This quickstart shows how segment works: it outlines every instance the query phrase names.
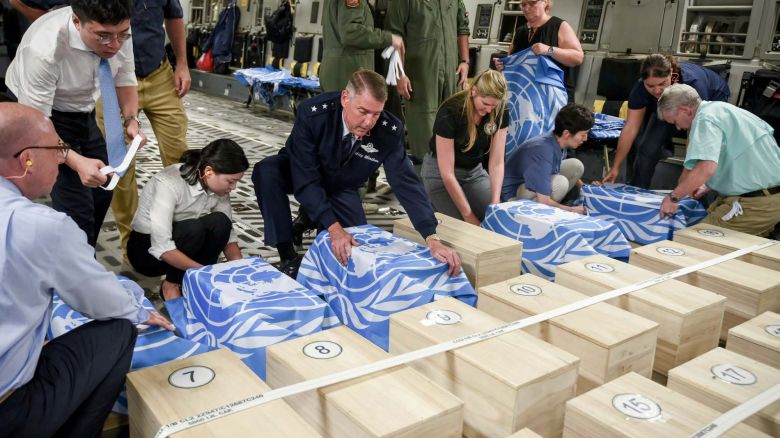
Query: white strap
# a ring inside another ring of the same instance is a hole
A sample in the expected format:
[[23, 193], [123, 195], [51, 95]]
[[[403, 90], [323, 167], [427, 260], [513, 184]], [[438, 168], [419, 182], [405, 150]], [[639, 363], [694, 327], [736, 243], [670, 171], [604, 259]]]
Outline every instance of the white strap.
[[100, 169], [100, 173], [104, 175], [112, 174], [110, 181], [107, 185], [100, 187], [105, 190], [110, 191], [114, 189], [118, 183], [120, 176], [124, 174], [129, 167], [140, 145], [142, 138], [140, 135], [136, 135], [120, 165], [115, 168], [109, 165]]
[[692, 435], [691, 438], [712, 438], [719, 437], [743, 421], [780, 399], [780, 383], [779, 383], [724, 413]]

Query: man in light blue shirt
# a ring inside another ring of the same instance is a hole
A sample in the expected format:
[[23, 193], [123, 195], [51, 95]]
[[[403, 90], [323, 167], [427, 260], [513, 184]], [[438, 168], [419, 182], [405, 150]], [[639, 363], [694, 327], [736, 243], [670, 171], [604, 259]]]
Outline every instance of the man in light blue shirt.
[[780, 220], [780, 150], [773, 136], [773, 129], [765, 122], [750, 112], [726, 103], [702, 101], [694, 88], [683, 84], [675, 84], [665, 90], [658, 103], [658, 116], [665, 121], [676, 125], [678, 129], [689, 129], [689, 141], [682, 174], [678, 185], [661, 204], [660, 211], [662, 216], [674, 214], [680, 199], [689, 195], [699, 197], [713, 189], [719, 196], [709, 209], [703, 222], [755, 235], [768, 235]]
[[[103, 423], [122, 387], [129, 367], [137, 333], [134, 324], [146, 323], [173, 330], [173, 326], [156, 312], [149, 312], [142, 307], [141, 298], [127, 291], [116, 278], [94, 259], [94, 250], [87, 242], [85, 233], [66, 215], [31, 200], [48, 194], [57, 178], [59, 164], [65, 161], [69, 148], [57, 135], [50, 120], [36, 109], [14, 103], [0, 103], [0, 249], [0, 374], [0, 436], [99, 436]], [[70, 307], [95, 320], [43, 345], [50, 321], [52, 294], [56, 291]]]

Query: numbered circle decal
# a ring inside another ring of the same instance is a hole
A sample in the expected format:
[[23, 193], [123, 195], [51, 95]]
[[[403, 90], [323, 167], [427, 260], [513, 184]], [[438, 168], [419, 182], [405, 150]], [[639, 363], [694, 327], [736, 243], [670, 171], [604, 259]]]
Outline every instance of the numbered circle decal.
[[339, 344], [329, 341], [318, 341], [307, 344], [303, 349], [303, 353], [307, 356], [316, 359], [330, 359], [336, 357], [341, 354], [342, 348]]
[[510, 286], [510, 291], [518, 295], [525, 296], [537, 296], [542, 294], [542, 289], [538, 286], [530, 284], [522, 283], [518, 283]]
[[593, 272], [602, 273], [607, 273], [614, 272], [614, 268], [610, 265], [602, 263], [586, 263], [585, 268]]
[[189, 366], [173, 371], [169, 376], [168, 381], [172, 386], [180, 388], [188, 389], [200, 387], [208, 384], [214, 379], [215, 373], [212, 369], [204, 366]]
[[745, 369], [735, 365], [725, 364], [720, 364], [712, 367], [711, 372], [713, 376], [725, 382], [740, 385], [754, 385], [757, 381], [757, 377], [751, 372]]
[[612, 404], [614, 408], [623, 414], [630, 417], [643, 420], [648, 420], [656, 418], [660, 416], [662, 412], [660, 405], [651, 399], [638, 394], [633, 394], [625, 393], [616, 395], [612, 400]]
[[669, 256], [682, 256], [686, 254], [684, 250], [679, 248], [667, 247], [659, 247], [655, 249], [658, 253]]
[[710, 229], [698, 229], [697, 232], [702, 235], [709, 237], [724, 237], [724, 233], [718, 230]]
[[452, 325], [460, 322], [463, 318], [456, 312], [448, 310], [434, 310], [427, 313], [426, 318], [427, 320], [439, 325]]
[[780, 337], [780, 325], [768, 325], [764, 327], [764, 330], [771, 335], [776, 337]]

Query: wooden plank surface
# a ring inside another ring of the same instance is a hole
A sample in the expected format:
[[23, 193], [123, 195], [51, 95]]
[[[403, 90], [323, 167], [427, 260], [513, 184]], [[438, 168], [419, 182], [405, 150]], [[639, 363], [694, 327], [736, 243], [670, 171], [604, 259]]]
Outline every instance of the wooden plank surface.
[[[667, 387], [721, 412], [725, 412], [769, 389], [780, 382], [780, 369], [769, 366], [743, 355], [721, 348], [716, 348], [670, 371]], [[780, 436], [780, 400], [743, 422], [771, 436]]]
[[[229, 350], [222, 349], [132, 372], [127, 375], [127, 390], [131, 437], [153, 437], [161, 426], [180, 419], [270, 390], [268, 386], [263, 382]], [[298, 438], [321, 436], [283, 400], [277, 400], [170, 435], [175, 438], [188, 437], [265, 436]], [[178, 383], [181, 387], [175, 386], [170, 382]]]
[[[719, 416], [720, 412], [662, 386], [635, 373], [629, 373], [587, 393], [574, 398], [567, 403], [566, 410], [564, 437], [587, 437], [610, 438], [616, 437], [637, 438], [657, 438], [688, 437], [700, 428]], [[770, 436], [741, 423], [724, 435], [728, 437], [749, 438], [766, 437]]]
[[729, 330], [726, 346], [727, 349], [752, 358], [766, 364], [780, 369], [780, 314], [772, 312], [765, 312], [760, 315]]
[[[404, 365], [288, 398], [288, 402], [323, 435], [337, 437], [460, 437], [462, 432], [463, 402], [410, 367]], [[387, 358], [389, 354], [345, 326], [335, 328], [267, 347], [267, 381], [272, 387], [277, 388], [363, 365]]]
[[[739, 260], [729, 260], [677, 278], [678, 280], [697, 286], [726, 297], [726, 315], [721, 331], [721, 338], [725, 340], [728, 329], [767, 310], [780, 311], [780, 271], [776, 271]], [[630, 264], [642, 267], [658, 273], [664, 273], [706, 261], [716, 257], [716, 254], [676, 242], [662, 241], [631, 250]]]
[[[472, 285], [476, 288], [520, 275], [521, 269], [522, 243], [518, 241], [502, 235], [436, 212], [436, 217], [440, 222], [437, 228], [437, 234], [441, 237], [442, 241], [456, 250], [461, 258], [463, 269]], [[400, 236], [418, 243], [425, 244], [421, 236], [413, 227], [409, 218], [394, 221], [393, 234]]]
[[538, 434], [532, 430], [528, 428], [524, 428], [506, 437], [507, 438], [543, 438]]
[[[699, 248], [717, 254], [724, 254], [768, 241], [768, 239], [712, 225], [701, 223], [675, 232], [673, 240], [679, 243]], [[749, 263], [780, 271], [780, 243], [776, 245], [753, 252], [743, 256], [738, 259]]]
[[[609, 301], [614, 305], [658, 323], [659, 327], [654, 368], [657, 372], [664, 375], [672, 368], [717, 346], [724, 313], [726, 299], [714, 293], [674, 280], [667, 281]], [[595, 255], [559, 266], [556, 275], [556, 283], [587, 295], [595, 295], [642, 281], [657, 276], [654, 272], [634, 266], [600, 255]]]
[[[580, 358], [579, 378], [576, 393], [582, 393], [628, 372], [634, 371], [646, 377], [651, 377], [659, 324], [606, 303], [599, 303], [592, 306], [525, 328], [527, 332]], [[504, 321], [514, 321], [551, 310], [588, 298], [584, 295], [531, 274], [526, 274], [506, 281], [479, 288], [478, 308]]]
[[[411, 363], [415, 368], [465, 401], [464, 435], [471, 437], [486, 436], [505, 436], [527, 426], [543, 436], [560, 436], [563, 424], [563, 409], [565, 401], [574, 396], [579, 359], [563, 350], [541, 341], [522, 331], [517, 331]], [[500, 326], [502, 321], [452, 298], [448, 298], [394, 314], [390, 319], [390, 350], [395, 354], [411, 351]]]

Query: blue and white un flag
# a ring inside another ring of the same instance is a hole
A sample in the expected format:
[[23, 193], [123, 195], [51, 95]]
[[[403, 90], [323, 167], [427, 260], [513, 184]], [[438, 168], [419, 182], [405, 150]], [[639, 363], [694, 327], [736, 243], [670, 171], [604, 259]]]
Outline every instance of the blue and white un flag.
[[[178, 337], [171, 332], [159, 327], [146, 327], [139, 331], [132, 358], [131, 370], [135, 370], [185, 358], [210, 351], [214, 348]], [[49, 327], [48, 338], [53, 339], [91, 321], [90, 319], [72, 309], [55, 293], [53, 297], [51, 323]], [[124, 277], [119, 277], [120, 283], [138, 297], [143, 297], [143, 290], [134, 282]], [[127, 401], [125, 389], [123, 390], [113, 408], [114, 412], [127, 415]], [[148, 299], [143, 298], [143, 306], [150, 311], [157, 311]]]
[[522, 242], [522, 269], [524, 273], [530, 273], [554, 281], [556, 266], [596, 254], [602, 254], [610, 257], [627, 260], [630, 253], [630, 246], [619, 229], [607, 221], [567, 211], [528, 200], [519, 200], [489, 206], [482, 227]]
[[509, 112], [509, 124], [506, 143], [506, 154], [529, 139], [552, 131], [554, 127], [554, 120], [559, 110], [567, 104], [568, 98], [563, 79], [563, 71], [547, 56], [534, 55], [530, 48], [501, 59], [505, 66], [503, 73], [508, 85], [510, 93], [507, 108]]
[[265, 347], [287, 340], [317, 332], [341, 324], [323, 300], [260, 258], [248, 258], [189, 270], [184, 277], [182, 298], [165, 302], [174, 323], [186, 338], [213, 347], [223, 347], [232, 350], [257, 374], [265, 381]]
[[628, 240], [645, 245], [664, 240], [672, 240], [674, 231], [696, 224], [701, 221], [707, 214], [702, 203], [694, 199], [685, 199], [681, 201], [675, 214], [668, 218], [661, 218], [659, 214], [660, 206], [666, 195], [632, 186], [619, 184], [610, 184], [602, 186], [596, 186], [588, 185], [581, 188], [581, 199], [589, 215], [612, 223], [620, 229]]
[[323, 232], [318, 235], [304, 258], [297, 277], [302, 285], [323, 296], [342, 322], [381, 348], [388, 350], [389, 342], [389, 318], [392, 314], [428, 303], [441, 298], [454, 297], [472, 306], [476, 304], [476, 294], [463, 272], [451, 278], [447, 273], [447, 265], [433, 257], [427, 247], [412, 242], [370, 225], [364, 225], [346, 229], [361, 245], [352, 248], [352, 254], [347, 266], [340, 265], [332, 251], [329, 233]]

